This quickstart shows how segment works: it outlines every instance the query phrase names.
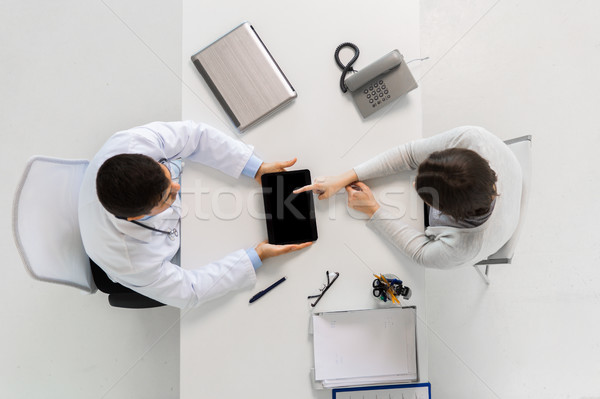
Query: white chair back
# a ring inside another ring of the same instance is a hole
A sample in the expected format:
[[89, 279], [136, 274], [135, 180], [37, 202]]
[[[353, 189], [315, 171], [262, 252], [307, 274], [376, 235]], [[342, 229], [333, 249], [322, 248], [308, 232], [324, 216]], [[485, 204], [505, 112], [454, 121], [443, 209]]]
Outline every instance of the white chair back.
[[525, 136], [506, 141], [506, 143], [515, 155], [521, 166], [523, 179], [522, 184], [522, 189], [519, 221], [515, 231], [507, 243], [494, 254], [487, 259], [506, 259], [506, 263], [510, 263], [513, 257], [517, 243], [519, 239], [526, 215], [531, 183], [532, 168], [531, 155], [531, 136]]
[[32, 276], [39, 280], [72, 286], [91, 293], [96, 292], [88, 257], [83, 247], [78, 220], [78, 203], [79, 191], [83, 177], [89, 163], [87, 160], [69, 160], [39, 156], [34, 156], [28, 162], [15, 195], [13, 206], [13, 230], [15, 241], [25, 266]]

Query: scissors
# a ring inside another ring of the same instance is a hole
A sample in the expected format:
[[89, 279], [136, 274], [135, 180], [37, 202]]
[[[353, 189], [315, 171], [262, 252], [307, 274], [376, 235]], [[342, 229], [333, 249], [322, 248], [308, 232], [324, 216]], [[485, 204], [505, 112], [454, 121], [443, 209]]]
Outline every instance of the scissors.
[[403, 285], [402, 281], [396, 278], [392, 275], [389, 280], [383, 274], [379, 276], [373, 275], [377, 278], [373, 281], [373, 295], [385, 302], [389, 299], [394, 303], [400, 304], [397, 296], [401, 296], [407, 300], [410, 298], [412, 293], [409, 287]]

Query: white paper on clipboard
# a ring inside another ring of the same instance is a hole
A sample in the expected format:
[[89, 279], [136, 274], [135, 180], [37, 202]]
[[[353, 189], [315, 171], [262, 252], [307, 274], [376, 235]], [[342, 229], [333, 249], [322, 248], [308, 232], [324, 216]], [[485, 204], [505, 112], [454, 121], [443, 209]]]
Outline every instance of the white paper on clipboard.
[[365, 381], [413, 381], [417, 379], [416, 336], [416, 308], [395, 308], [320, 313], [313, 316], [315, 373], [316, 381], [323, 381], [323, 386], [352, 385], [352, 379], [359, 385]]

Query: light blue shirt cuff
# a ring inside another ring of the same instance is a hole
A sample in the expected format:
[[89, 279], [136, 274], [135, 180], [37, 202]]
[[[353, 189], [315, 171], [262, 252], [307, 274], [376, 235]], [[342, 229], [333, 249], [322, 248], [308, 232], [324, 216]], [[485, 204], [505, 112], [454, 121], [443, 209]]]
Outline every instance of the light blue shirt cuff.
[[254, 178], [259, 169], [263, 162], [262, 160], [253, 154], [248, 161], [242, 171], [242, 174], [249, 177]]
[[250, 259], [255, 270], [257, 270], [262, 264], [262, 262], [255, 249], [253, 248], [248, 248], [250, 249], [246, 249], [246, 253], [247, 253]]

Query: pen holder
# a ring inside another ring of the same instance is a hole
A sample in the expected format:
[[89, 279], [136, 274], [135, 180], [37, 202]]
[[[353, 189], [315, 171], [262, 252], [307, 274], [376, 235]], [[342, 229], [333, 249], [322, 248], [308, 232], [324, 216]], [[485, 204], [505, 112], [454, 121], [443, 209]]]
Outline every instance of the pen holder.
[[393, 303], [400, 304], [398, 297], [400, 296], [407, 300], [410, 298], [412, 293], [410, 288], [403, 285], [403, 282], [396, 275], [390, 274], [382, 274], [378, 276], [376, 274], [372, 284], [372, 290], [374, 297], [375, 297], [384, 302], [391, 300]]

